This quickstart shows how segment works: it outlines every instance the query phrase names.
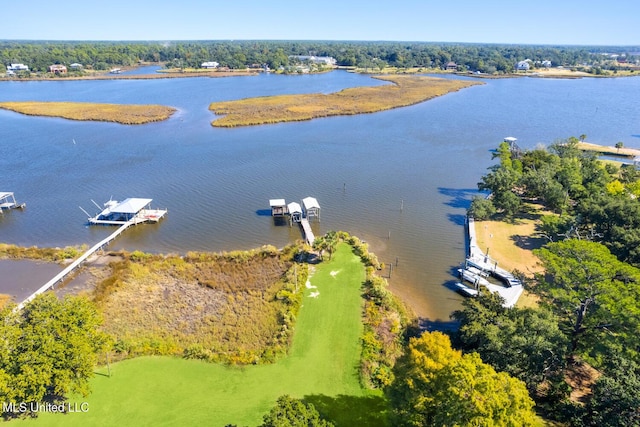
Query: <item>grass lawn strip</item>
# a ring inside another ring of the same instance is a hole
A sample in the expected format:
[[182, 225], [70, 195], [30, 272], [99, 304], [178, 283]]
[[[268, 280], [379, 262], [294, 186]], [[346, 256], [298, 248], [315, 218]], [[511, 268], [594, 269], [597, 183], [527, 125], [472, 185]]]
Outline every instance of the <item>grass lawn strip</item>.
[[[97, 375], [92, 381], [92, 394], [86, 399], [90, 409], [88, 413], [73, 413], [65, 415], [44, 413], [37, 419], [18, 422], [22, 425], [73, 426], [207, 425], [220, 426], [231, 423], [243, 426], [260, 424], [263, 415], [275, 404], [277, 396], [289, 394], [295, 397], [313, 396], [331, 399], [347, 398], [379, 407], [382, 398], [361, 388], [358, 375], [358, 366], [360, 353], [361, 315], [361, 285], [364, 279], [364, 267], [347, 244], [341, 244], [331, 259], [316, 266], [309, 285], [305, 286], [303, 306], [300, 311], [289, 355], [272, 365], [230, 367], [198, 361], [167, 357], [143, 357], [116, 363], [111, 366], [112, 377]], [[310, 297], [311, 292], [320, 292], [316, 298]], [[100, 374], [106, 374], [106, 368], [100, 368]], [[73, 401], [82, 402], [86, 400], [80, 398]], [[348, 415], [349, 408], [342, 408]]]

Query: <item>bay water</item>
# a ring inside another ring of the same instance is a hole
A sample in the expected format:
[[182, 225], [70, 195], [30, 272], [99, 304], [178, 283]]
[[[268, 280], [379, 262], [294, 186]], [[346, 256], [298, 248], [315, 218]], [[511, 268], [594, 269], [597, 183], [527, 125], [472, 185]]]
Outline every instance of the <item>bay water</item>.
[[[249, 249], [267, 244], [280, 247], [301, 237], [299, 229], [276, 225], [267, 213], [270, 198], [284, 198], [288, 202], [316, 196], [321, 206], [321, 222], [312, 224], [316, 234], [342, 229], [367, 241], [382, 262], [395, 264], [389, 285], [425, 320], [447, 322], [452, 311], [459, 308], [462, 297], [445, 286], [465, 256], [464, 216], [481, 177], [492, 164], [491, 151], [507, 136], [517, 137], [523, 149], [586, 133], [588, 142], [610, 145], [640, 146], [640, 78], [584, 79], [511, 78], [493, 80], [413, 106], [371, 114], [318, 119], [310, 121], [225, 129], [210, 126], [215, 117], [208, 109], [210, 102], [280, 94], [331, 93], [344, 88], [387, 84], [368, 76], [338, 71], [324, 74], [293, 76], [266, 74], [245, 77], [82, 81], [0, 81], [0, 101], [63, 101], [170, 105], [178, 110], [168, 121], [135, 126], [28, 116], [0, 109], [0, 191], [14, 191], [19, 202], [27, 202], [25, 211], [12, 211], [0, 217], [0, 242], [29, 246], [56, 247], [96, 243], [115, 229], [108, 227], [88, 227], [81, 207], [93, 215], [99, 209], [93, 204], [130, 197], [153, 198], [152, 206], [170, 210], [162, 223], [131, 228], [111, 244], [110, 248], [166, 253]], [[0, 271], [0, 292], [12, 286]], [[42, 285], [38, 276], [34, 287]]]

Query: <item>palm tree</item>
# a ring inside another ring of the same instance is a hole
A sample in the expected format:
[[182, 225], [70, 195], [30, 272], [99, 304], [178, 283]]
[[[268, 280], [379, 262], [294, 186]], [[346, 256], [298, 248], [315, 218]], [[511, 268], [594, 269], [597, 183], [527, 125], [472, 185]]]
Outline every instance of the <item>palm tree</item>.
[[618, 154], [621, 147], [622, 148], [624, 145], [624, 143], [622, 142], [617, 142], [615, 145], [615, 147], [617, 148]]
[[326, 248], [329, 252], [330, 253], [330, 257], [329, 259], [331, 260], [333, 252], [335, 251], [338, 241], [338, 237], [336, 232], [334, 231], [328, 231], [324, 238], [326, 242]]
[[323, 259], [323, 253], [328, 247], [327, 242], [324, 236], [322, 237], [317, 237], [314, 241], [312, 246], [314, 250], [318, 251], [320, 254], [322, 261]]

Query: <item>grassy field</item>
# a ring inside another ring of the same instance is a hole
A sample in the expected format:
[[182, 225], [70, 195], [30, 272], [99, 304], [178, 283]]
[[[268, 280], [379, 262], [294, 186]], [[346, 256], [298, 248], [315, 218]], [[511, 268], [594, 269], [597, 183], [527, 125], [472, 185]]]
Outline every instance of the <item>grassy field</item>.
[[101, 368], [100, 373], [92, 381], [92, 394], [88, 397], [89, 409], [88, 413], [73, 413], [65, 415], [44, 413], [38, 419], [15, 423], [20, 425], [73, 426], [132, 426], [151, 425], [155, 426], [198, 425], [223, 426], [228, 423], [253, 426], [260, 423], [263, 415], [273, 406], [278, 396], [285, 394], [307, 399], [341, 426], [372, 426], [385, 425], [386, 400], [379, 395], [362, 389], [358, 377], [361, 326], [361, 285], [364, 279], [364, 269], [359, 259], [352, 254], [349, 246], [341, 244], [332, 259], [316, 266], [305, 293], [289, 355], [272, 365], [233, 367], [168, 357], [144, 357], [120, 362], [111, 366], [111, 377], [105, 376], [106, 368]]
[[122, 124], [144, 124], [168, 119], [176, 110], [174, 108], [158, 105], [132, 105], [110, 104], [67, 102], [4, 102], [0, 103], [0, 108], [9, 110], [28, 115], [54, 117], [84, 121], [99, 121], [114, 122]]
[[212, 103], [209, 107], [215, 114], [225, 116], [212, 122], [213, 127], [231, 127], [306, 120], [323, 117], [371, 113], [415, 104], [471, 86], [481, 84], [480, 82], [441, 79], [421, 76], [394, 75], [375, 77], [393, 84], [379, 86], [350, 88], [331, 94], [282, 95]]

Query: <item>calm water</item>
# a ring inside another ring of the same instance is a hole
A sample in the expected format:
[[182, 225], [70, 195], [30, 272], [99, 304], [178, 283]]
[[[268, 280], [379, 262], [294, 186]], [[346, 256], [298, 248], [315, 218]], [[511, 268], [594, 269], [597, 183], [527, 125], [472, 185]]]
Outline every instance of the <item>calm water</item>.
[[[365, 239], [383, 262], [399, 261], [390, 282], [393, 289], [426, 318], [446, 321], [451, 311], [459, 308], [461, 297], [443, 286], [464, 256], [463, 216], [481, 175], [492, 164], [490, 151], [506, 136], [515, 136], [525, 148], [584, 133], [594, 143], [640, 146], [640, 106], [636, 99], [640, 89], [639, 78], [562, 80], [528, 78], [496, 80], [411, 107], [373, 114], [235, 129], [213, 129], [209, 102], [275, 94], [333, 92], [347, 87], [384, 84], [365, 76], [337, 72], [302, 76], [259, 75], [255, 77], [136, 80], [26, 82], [0, 82], [0, 101], [30, 100], [174, 105], [179, 111], [168, 121], [140, 126], [80, 122], [24, 116], [0, 109], [0, 191], [14, 191], [19, 201], [27, 203], [27, 209], [0, 217], [0, 241], [22, 245], [59, 246], [96, 243], [113, 229], [85, 226], [86, 217], [79, 206], [96, 213], [91, 199], [101, 203], [112, 198], [153, 197], [155, 206], [169, 208], [168, 216], [161, 224], [136, 227], [117, 239], [111, 247], [159, 252], [214, 251], [252, 248], [266, 243], [281, 246], [300, 237], [298, 229], [274, 226], [271, 217], [261, 215], [271, 197], [295, 201], [314, 195], [322, 205], [321, 223], [313, 226], [318, 233], [340, 228]], [[0, 288], [9, 284], [0, 275]]]

